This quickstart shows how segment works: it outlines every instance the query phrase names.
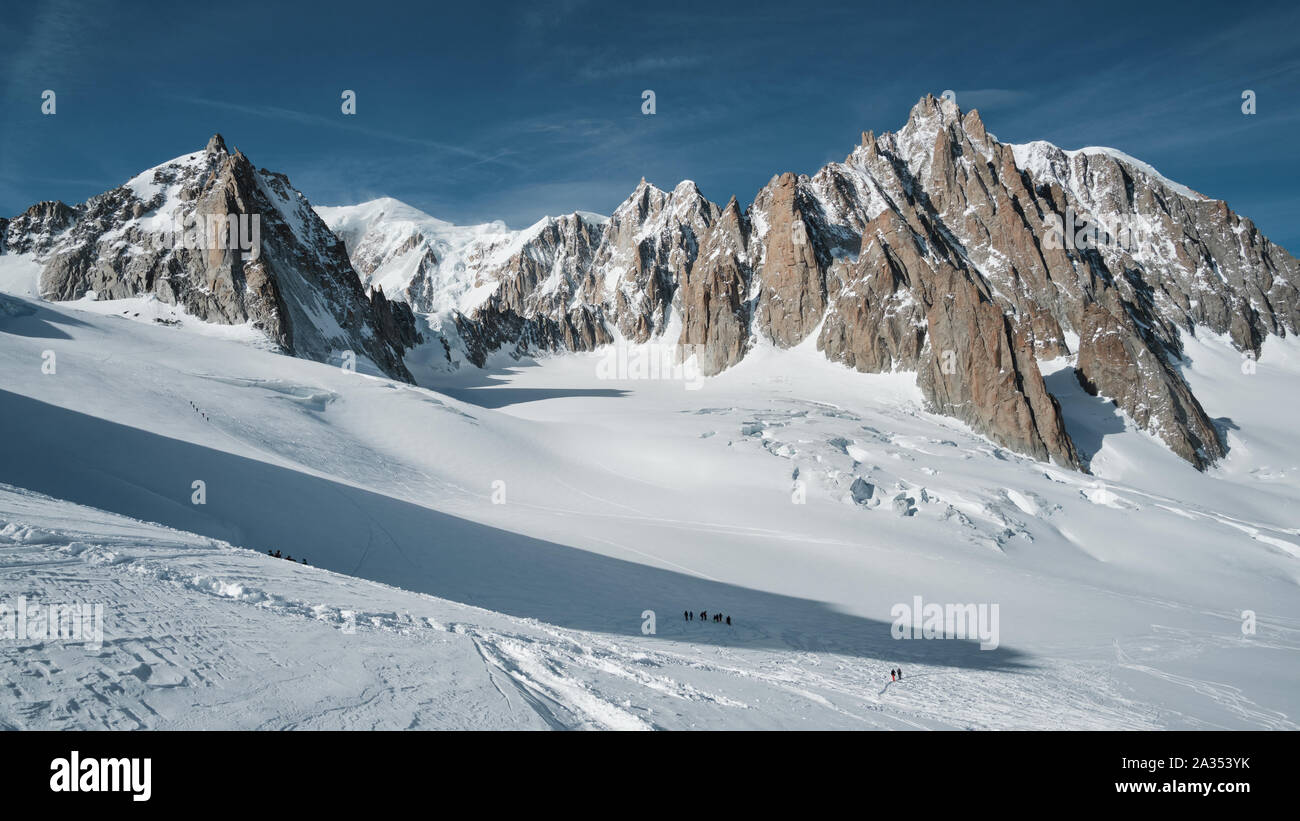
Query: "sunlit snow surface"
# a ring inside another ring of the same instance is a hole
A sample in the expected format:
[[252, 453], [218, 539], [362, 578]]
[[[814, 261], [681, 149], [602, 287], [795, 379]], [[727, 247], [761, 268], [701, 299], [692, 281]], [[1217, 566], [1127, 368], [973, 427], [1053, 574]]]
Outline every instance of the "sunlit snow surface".
[[[10, 257], [0, 299], [0, 602], [102, 603], [106, 620], [102, 647], [52, 640], [0, 640], [0, 726], [23, 728], [1296, 728], [1300, 697], [1300, 442], [1292, 426], [1300, 388], [1300, 344], [1270, 337], [1253, 374], [1221, 339], [1185, 337], [1189, 383], [1228, 433], [1229, 459], [1202, 475], [1077, 386], [1068, 359], [1042, 364], [1092, 476], [1043, 465], [993, 445], [952, 420], [925, 412], [911, 374], [864, 376], [828, 362], [811, 347], [760, 351], [693, 391], [684, 382], [599, 380], [600, 352], [418, 376], [422, 389], [271, 353], [248, 344], [127, 315], [132, 306], [39, 303], [22, 286], [33, 269]], [[927, 602], [999, 605], [1000, 647], [984, 652], [971, 640], [893, 640], [890, 609], [917, 596]], [[734, 625], [682, 620], [684, 610], [728, 613]], [[857, 478], [876, 488], [871, 502], [854, 503]], [[308, 559], [310, 567], [266, 556], [268, 548]], [[1244, 610], [1257, 614], [1257, 632], [1242, 635]], [[206, 505], [192, 504], [193, 482], [205, 482]], [[647, 609], [656, 615], [654, 634], [642, 633]], [[56, 373], [41, 370], [53, 351]]]

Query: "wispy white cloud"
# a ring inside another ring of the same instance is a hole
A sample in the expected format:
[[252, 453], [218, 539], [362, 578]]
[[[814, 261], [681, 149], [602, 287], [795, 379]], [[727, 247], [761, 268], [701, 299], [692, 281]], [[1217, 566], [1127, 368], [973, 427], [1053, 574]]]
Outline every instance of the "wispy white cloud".
[[651, 76], [671, 71], [678, 71], [697, 67], [704, 63], [703, 57], [688, 55], [674, 56], [644, 56], [631, 60], [594, 62], [581, 68], [578, 75], [584, 79], [593, 80], [638, 75]]
[[508, 159], [511, 152], [504, 150], [487, 152], [461, 145], [447, 143], [423, 137], [411, 136], [359, 124], [348, 119], [333, 118], [276, 106], [260, 104], [252, 105], [192, 96], [171, 94], [170, 98], [180, 102], [241, 113], [251, 116], [270, 118], [316, 127], [322, 127], [345, 131], [372, 138], [451, 154], [467, 158], [472, 161], [469, 165], [489, 163], [515, 168], [521, 167]]

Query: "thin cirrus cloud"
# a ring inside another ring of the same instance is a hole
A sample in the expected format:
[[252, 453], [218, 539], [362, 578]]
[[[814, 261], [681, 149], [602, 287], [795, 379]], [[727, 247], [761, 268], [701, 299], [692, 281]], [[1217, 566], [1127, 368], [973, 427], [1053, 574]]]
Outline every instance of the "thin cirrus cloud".
[[414, 137], [386, 130], [364, 126], [349, 120], [342, 120], [270, 105], [250, 105], [190, 96], [170, 95], [172, 99], [180, 102], [241, 113], [255, 117], [266, 117], [316, 127], [322, 127], [346, 131], [367, 137], [456, 155], [469, 159], [472, 166], [482, 163], [494, 163], [517, 168], [517, 164], [509, 160], [509, 151], [500, 151], [488, 153], [470, 147], [442, 142], [422, 137]]
[[705, 62], [703, 57], [695, 55], [678, 55], [676, 56], [647, 56], [628, 61], [599, 62], [584, 66], [579, 72], [579, 76], [588, 80], [597, 80], [618, 77], [651, 75], [668, 71], [678, 71], [698, 67]]

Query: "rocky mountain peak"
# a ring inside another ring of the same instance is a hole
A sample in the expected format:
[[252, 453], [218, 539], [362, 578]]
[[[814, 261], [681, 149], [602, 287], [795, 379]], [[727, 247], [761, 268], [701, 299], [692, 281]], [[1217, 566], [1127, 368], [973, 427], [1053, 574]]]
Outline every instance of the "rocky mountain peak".
[[4, 251], [33, 254], [42, 267], [39, 292], [46, 299], [69, 300], [92, 294], [98, 299], [121, 299], [151, 295], [207, 322], [253, 326], [286, 353], [320, 361], [341, 360], [350, 350], [358, 363], [395, 378], [411, 380], [401, 356], [418, 338], [413, 315], [405, 304], [370, 300], [339, 241], [283, 175], [257, 171], [242, 153], [229, 154], [220, 135], [214, 135], [203, 152], [188, 154], [154, 168], [72, 209], [61, 204], [39, 204], [9, 224]]
[[956, 101], [945, 97], [936, 97], [927, 93], [910, 110], [907, 122], [899, 132], [901, 134], [919, 131], [933, 132], [946, 127], [960, 124], [962, 113]]

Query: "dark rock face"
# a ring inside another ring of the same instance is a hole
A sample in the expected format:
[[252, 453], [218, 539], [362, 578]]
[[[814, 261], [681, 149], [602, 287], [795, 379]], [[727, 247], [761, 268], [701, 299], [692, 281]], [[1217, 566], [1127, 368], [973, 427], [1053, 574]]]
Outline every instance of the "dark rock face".
[[370, 294], [375, 325], [383, 339], [389, 340], [401, 352], [413, 347], [422, 341], [413, 312], [408, 304], [400, 301], [393, 302], [386, 299], [382, 289], [377, 287]]
[[821, 238], [808, 224], [807, 213], [815, 209], [811, 195], [801, 188], [794, 174], [786, 173], [773, 180], [760, 193], [751, 209], [756, 220], [762, 220], [767, 229], [755, 242], [754, 257], [756, 261], [755, 274], [761, 284], [756, 317], [760, 329], [781, 347], [797, 345], [820, 323], [826, 306], [825, 270], [829, 263], [829, 255], [820, 243], [812, 240]]
[[223, 324], [252, 324], [288, 354], [326, 362], [346, 351], [368, 358], [383, 373], [408, 382], [411, 378], [402, 360], [403, 352], [418, 340], [414, 315], [405, 303], [388, 302], [380, 291], [367, 295], [342, 245], [283, 175], [256, 169], [241, 152], [229, 153], [219, 134], [200, 152], [158, 167], [73, 209], [60, 203], [41, 203], [10, 222], [5, 232], [5, 249], [11, 253], [33, 253], [44, 266], [39, 285], [44, 299], [76, 300], [92, 292], [103, 300], [150, 294], [203, 320]]
[[818, 340], [818, 347], [830, 358], [865, 372], [887, 372], [896, 368], [916, 368], [926, 347], [928, 322], [924, 305], [915, 299], [912, 279], [919, 261], [920, 248], [907, 225], [891, 210], [874, 219], [863, 234], [861, 250], [855, 262], [842, 262], [832, 271], [829, 309]]
[[28, 253], [40, 254], [48, 251], [58, 236], [76, 220], [76, 212], [61, 202], [47, 201], [32, 206], [21, 215], [10, 220], [0, 220], [0, 252], [17, 254]]
[[1098, 303], [1086, 305], [1078, 361], [1076, 367], [1081, 383], [1090, 393], [1108, 396], [1141, 427], [1156, 434], [1176, 453], [1202, 470], [1226, 453], [1211, 421], [1186, 383], [1172, 366], [1160, 342], [1152, 339], [1125, 314], [1115, 315]]
[[746, 239], [752, 229], [733, 197], [712, 226], [700, 248], [697, 262], [685, 272], [681, 280], [679, 304], [682, 318], [682, 327], [679, 343], [695, 353], [700, 373], [706, 376], [716, 374], [740, 361], [747, 349], [751, 316], [747, 295], [752, 277], [747, 261]]

